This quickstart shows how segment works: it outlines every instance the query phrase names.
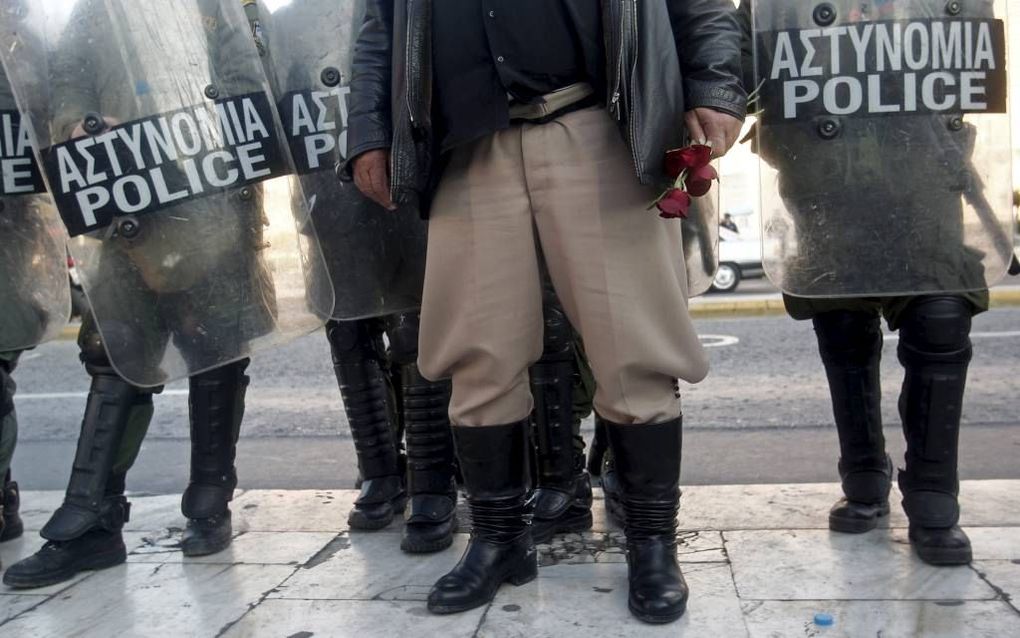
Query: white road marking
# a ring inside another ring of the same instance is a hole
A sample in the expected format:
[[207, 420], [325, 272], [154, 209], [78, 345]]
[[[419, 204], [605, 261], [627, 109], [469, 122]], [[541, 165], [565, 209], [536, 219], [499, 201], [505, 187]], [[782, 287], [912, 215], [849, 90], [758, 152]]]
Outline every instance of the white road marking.
[[736, 345], [741, 341], [737, 336], [721, 335], [703, 334], [698, 336], [702, 342], [703, 347], [709, 348], [714, 347], [726, 347]]
[[[89, 392], [58, 392], [56, 393], [34, 393], [16, 394], [15, 398], [19, 401], [26, 400], [58, 400], [63, 399], [86, 398]], [[188, 396], [188, 390], [184, 389], [174, 389], [170, 390], [164, 390], [159, 396]]]

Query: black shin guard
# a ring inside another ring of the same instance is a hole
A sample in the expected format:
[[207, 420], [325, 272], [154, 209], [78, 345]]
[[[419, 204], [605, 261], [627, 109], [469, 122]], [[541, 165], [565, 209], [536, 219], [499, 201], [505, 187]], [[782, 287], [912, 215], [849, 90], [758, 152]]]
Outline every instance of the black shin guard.
[[192, 377], [189, 381], [189, 406], [191, 445], [190, 481], [182, 499], [182, 512], [189, 520], [181, 542], [182, 552], [188, 556], [199, 556], [217, 553], [229, 546], [232, 538], [231, 514], [229, 507], [237, 481], [235, 462], [237, 442], [244, 413], [246, 391], [250, 378], [244, 373], [251, 360], [245, 359]]
[[580, 434], [580, 420], [574, 413], [574, 396], [576, 356], [572, 329], [550, 285], [544, 294], [544, 349], [542, 357], [530, 370], [530, 382], [534, 405], [531, 417], [536, 456], [536, 469], [534, 479], [536, 485], [533, 535], [537, 543], [547, 542], [556, 533], [581, 531], [592, 527], [592, 496], [590, 479], [585, 469], [584, 442]]
[[882, 426], [880, 365], [883, 340], [878, 317], [874, 314], [844, 311], [834, 311], [815, 316], [814, 323], [820, 353], [826, 372], [840, 445], [839, 469], [845, 494], [850, 501], [872, 504], [887, 501], [891, 477]]
[[92, 381], [65, 500], [40, 532], [43, 537], [53, 541], [70, 541], [96, 528], [118, 533], [129, 517], [129, 505], [123, 495], [123, 490], [110, 489], [111, 474], [132, 409], [141, 403], [151, 403], [152, 395], [126, 382], [110, 368], [88, 365]]
[[883, 340], [878, 316], [871, 313], [844, 311], [832, 311], [815, 316], [814, 323], [820, 354], [825, 368], [840, 445], [839, 471], [845, 496], [832, 507], [829, 514], [829, 529], [846, 533], [862, 533], [875, 528], [879, 518], [889, 513], [888, 496], [891, 488], [892, 464], [885, 451], [885, 442], [882, 429], [880, 364]]
[[957, 470], [959, 429], [968, 367], [972, 352], [969, 336], [972, 310], [963, 298], [949, 296], [918, 297], [907, 308], [902, 319], [899, 358], [906, 371], [899, 405], [907, 446], [905, 469], [898, 474], [904, 509], [910, 522], [910, 539], [920, 558], [934, 565], [956, 565], [970, 562], [972, 555], [969, 539], [959, 527], [958, 480]]
[[396, 437], [398, 428], [390, 375], [387, 368], [380, 330], [376, 330], [376, 322], [368, 320], [348, 322], [331, 321], [327, 326], [327, 336], [330, 343], [334, 368], [354, 442], [362, 484], [361, 492], [349, 517], [349, 524], [356, 529], [380, 529], [390, 524], [396, 514], [402, 512], [406, 504], [404, 481], [404, 463]]
[[457, 493], [454, 477], [455, 454], [448, 412], [450, 389], [449, 382], [431, 382], [422, 377], [415, 363], [402, 365], [401, 380], [407, 455], [407, 489], [410, 505], [401, 545], [404, 552], [419, 553], [439, 551], [451, 545], [457, 525], [456, 512]]
[[190, 481], [182, 500], [182, 513], [190, 519], [203, 519], [225, 515], [237, 483], [235, 463], [237, 442], [244, 413], [246, 392], [250, 379], [244, 372], [251, 361], [244, 359], [189, 378], [189, 405], [191, 448]]
[[139, 408], [151, 409], [153, 390], [143, 390], [128, 383], [115, 372], [108, 361], [97, 331], [88, 329], [88, 318], [79, 340], [81, 357], [92, 380], [65, 500], [39, 534], [48, 541], [41, 550], [9, 568], [4, 575], [4, 584], [19, 589], [43, 587], [66, 581], [81, 571], [107, 568], [124, 562], [127, 555], [121, 532], [129, 517], [130, 507], [123, 494], [127, 461], [115, 471], [133, 412]]
[[971, 310], [961, 297], [919, 297], [905, 311], [900, 331], [899, 358], [906, 370], [899, 405], [907, 445], [906, 466], [898, 478], [904, 497], [904, 507], [912, 522], [927, 527], [949, 527], [956, 524], [959, 512], [956, 498], [958, 491], [957, 466], [958, 438], [967, 371], [972, 352], [970, 340]]

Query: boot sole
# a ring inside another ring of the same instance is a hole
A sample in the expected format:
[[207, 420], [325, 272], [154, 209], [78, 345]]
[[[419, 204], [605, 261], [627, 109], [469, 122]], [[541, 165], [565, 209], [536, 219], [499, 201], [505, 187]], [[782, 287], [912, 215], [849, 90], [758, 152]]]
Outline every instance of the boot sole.
[[458, 522], [455, 517], [451, 523], [451, 533], [439, 539], [431, 541], [421, 541], [413, 537], [404, 537], [401, 541], [401, 550], [410, 554], [420, 554], [433, 553], [445, 550], [452, 545], [455, 531], [458, 527]]
[[102, 554], [78, 561], [61, 571], [41, 576], [21, 578], [9, 571], [5, 573], [3, 581], [5, 585], [13, 589], [35, 589], [59, 584], [70, 580], [80, 573], [86, 571], [95, 571], [110, 568], [126, 562], [126, 549], [110, 554]]
[[973, 557], [971, 548], [961, 549], [948, 549], [942, 548], [922, 549], [916, 545], [914, 545], [915, 552], [922, 561], [930, 565], [941, 567], [969, 565], [972, 561]]
[[579, 516], [575, 516], [562, 519], [558, 519], [556, 523], [540, 534], [535, 534], [533, 525], [533, 539], [536, 544], [541, 544], [548, 543], [556, 534], [573, 533], [578, 533], [590, 530], [593, 526], [593, 514], [589, 511]]
[[830, 514], [829, 517], [829, 529], [835, 532], [853, 534], [859, 534], [868, 532], [877, 528], [880, 519], [887, 517], [890, 513], [890, 508], [888, 504], [884, 504], [878, 515], [870, 519], [846, 518], [836, 517]]
[[681, 608], [677, 611], [668, 615], [653, 615], [642, 613], [636, 610], [632, 604], [627, 603], [631, 614], [639, 620], [648, 624], [668, 624], [674, 622], [679, 619], [685, 614], [687, 601], [685, 600]]
[[426, 606], [430, 612], [437, 615], [445, 615], [459, 613], [480, 607], [491, 603], [494, 599], [502, 585], [508, 583], [515, 586], [521, 586], [529, 583], [537, 578], [537, 562], [522, 573], [518, 572], [506, 577], [488, 598], [457, 605], [434, 605], [430, 603]]
[[186, 557], [198, 557], [216, 554], [229, 548], [232, 543], [232, 537], [228, 537], [225, 541], [214, 543], [202, 542], [198, 542], [191, 544], [186, 544], [182, 543], [181, 548], [182, 554]]
[[370, 519], [362, 516], [356, 510], [352, 510], [348, 517], [348, 524], [351, 529], [363, 531], [376, 531], [387, 527], [392, 524], [396, 516], [403, 514], [406, 507], [407, 499], [405, 499], [392, 503], [393, 512], [389, 517], [378, 519]]

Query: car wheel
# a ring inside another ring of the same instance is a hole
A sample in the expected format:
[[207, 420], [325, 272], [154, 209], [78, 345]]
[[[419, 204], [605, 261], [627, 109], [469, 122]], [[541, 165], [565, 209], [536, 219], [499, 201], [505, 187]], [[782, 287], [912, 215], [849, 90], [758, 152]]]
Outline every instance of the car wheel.
[[736, 290], [740, 282], [741, 278], [740, 269], [734, 264], [724, 263], [719, 266], [713, 281], [713, 290], [720, 292], [732, 292]]

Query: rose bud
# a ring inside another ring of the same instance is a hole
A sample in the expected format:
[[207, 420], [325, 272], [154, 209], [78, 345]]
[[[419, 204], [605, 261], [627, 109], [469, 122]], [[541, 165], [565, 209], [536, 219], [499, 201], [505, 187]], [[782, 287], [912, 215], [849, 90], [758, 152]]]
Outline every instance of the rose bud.
[[704, 145], [692, 145], [679, 149], [675, 149], [667, 151], [665, 161], [665, 171], [668, 176], [675, 179], [685, 170], [694, 169], [707, 165], [711, 158], [711, 147]]
[[691, 170], [686, 180], [686, 185], [688, 193], [693, 197], [701, 197], [708, 193], [711, 189], [713, 181], [718, 178], [717, 170], [710, 164]]
[[686, 218], [691, 202], [691, 197], [685, 192], [679, 189], [671, 189], [656, 205], [660, 212], [660, 217], [665, 218]]

